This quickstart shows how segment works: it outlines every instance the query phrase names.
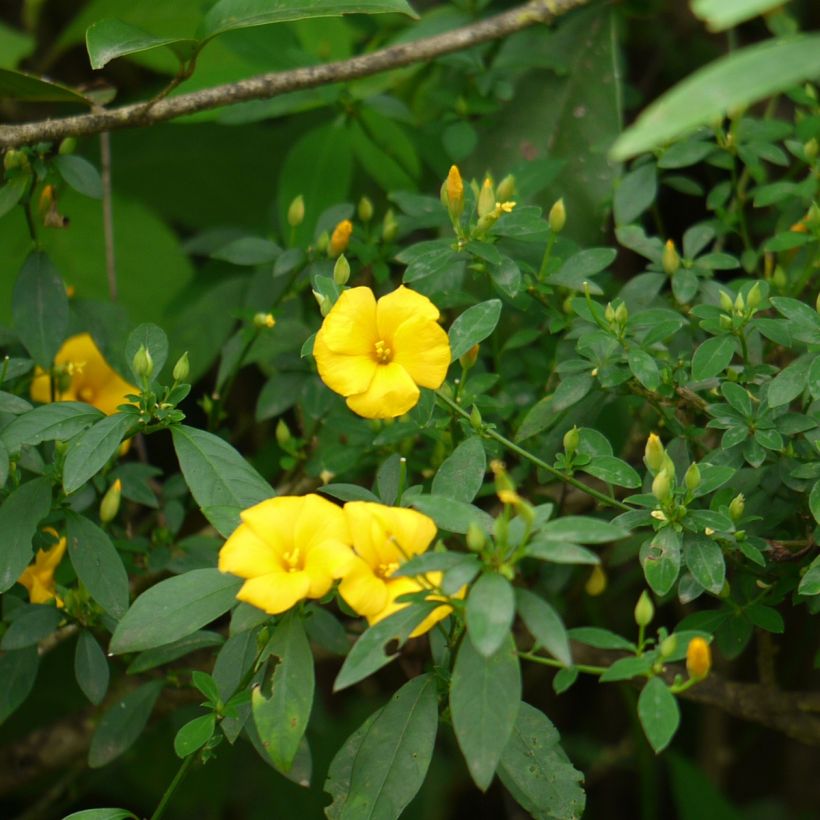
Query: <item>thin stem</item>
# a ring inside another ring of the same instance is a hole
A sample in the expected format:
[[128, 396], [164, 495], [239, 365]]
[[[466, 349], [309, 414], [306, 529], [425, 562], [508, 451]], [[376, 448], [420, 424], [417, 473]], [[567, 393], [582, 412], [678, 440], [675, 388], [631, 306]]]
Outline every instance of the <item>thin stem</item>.
[[[522, 457], [556, 478], [591, 496], [603, 504], [625, 511], [631, 511], [632, 507], [616, 499], [610, 497], [592, 488], [580, 481], [558, 470], [533, 454], [513, 442], [486, 425], [482, 425], [481, 433], [503, 445], [507, 449]], [[466, 419], [470, 420], [470, 413], [440, 391], [435, 394], [448, 407]]]
[[582, 664], [572, 664], [568, 666], [559, 660], [540, 656], [530, 652], [524, 652], [520, 651], [517, 653], [520, 658], [543, 665], [561, 669], [573, 668], [583, 673], [600, 675], [607, 671], [608, 667], [597, 666]]
[[103, 228], [105, 249], [106, 269], [110, 301], [117, 300], [117, 282], [115, 256], [111, 174], [111, 145], [109, 132], [101, 132], [100, 138], [101, 173], [103, 192], [102, 206], [103, 212]]
[[159, 820], [163, 814], [171, 798], [195, 760], [196, 754], [191, 754], [184, 759], [176, 774], [163, 795], [155, 811], [151, 816], [150, 820]]

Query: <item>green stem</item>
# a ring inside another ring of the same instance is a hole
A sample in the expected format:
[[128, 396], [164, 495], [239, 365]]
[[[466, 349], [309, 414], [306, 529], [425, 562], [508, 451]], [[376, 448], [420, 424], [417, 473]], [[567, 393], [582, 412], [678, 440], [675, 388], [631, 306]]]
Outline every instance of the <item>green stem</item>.
[[163, 814], [171, 798], [192, 765], [197, 755], [192, 754], [184, 759], [180, 767], [162, 797], [155, 811], [151, 816], [150, 820], [159, 820]]
[[260, 328], [255, 328], [254, 332], [246, 343], [225, 383], [224, 387], [213, 400], [208, 421], [208, 426], [210, 430], [214, 430], [219, 423], [220, 419], [221, 410], [227, 397], [230, 393], [239, 371], [242, 367], [244, 361], [258, 337], [260, 332]]
[[[633, 508], [592, 488], [580, 481], [556, 469], [532, 453], [524, 449], [486, 425], [481, 425], [481, 434], [493, 439], [509, 450], [527, 460], [554, 477], [589, 495], [605, 505], [617, 508], [623, 511], [629, 511]], [[435, 393], [442, 402], [465, 419], [470, 420], [470, 413], [460, 406], [439, 390]]]
[[538, 282], [543, 281], [546, 273], [546, 269], [550, 258], [552, 249], [555, 241], [556, 234], [551, 230], [547, 243], [538, 274]]
[[584, 673], [596, 675], [600, 675], [607, 671], [607, 667], [579, 664], [572, 664], [570, 667], [558, 660], [537, 655], [533, 653], [520, 651], [517, 653], [520, 658], [543, 665], [561, 669], [572, 668]]

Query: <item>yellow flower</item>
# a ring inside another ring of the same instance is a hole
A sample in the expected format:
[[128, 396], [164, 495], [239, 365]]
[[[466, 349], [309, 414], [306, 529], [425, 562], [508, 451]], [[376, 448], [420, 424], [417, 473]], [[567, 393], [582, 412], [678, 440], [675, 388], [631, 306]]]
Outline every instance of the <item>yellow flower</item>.
[[[48, 550], [38, 549], [33, 563], [26, 568], [18, 580], [19, 583], [28, 589], [31, 604], [44, 604], [56, 597], [54, 574], [66, 550], [67, 543], [65, 538], [59, 538], [56, 532], [49, 528], [48, 532], [58, 539], [57, 543]], [[62, 601], [57, 597], [57, 605], [62, 607]]]
[[448, 207], [453, 218], [457, 219], [461, 214], [463, 210], [464, 194], [464, 187], [462, 178], [459, 170], [456, 165], [452, 165], [449, 171], [445, 184], [445, 188]]
[[[55, 396], [58, 401], [80, 401], [88, 403], [109, 415], [114, 413], [118, 405], [127, 403], [126, 394], [140, 392], [137, 388], [127, 382], [108, 365], [89, 333], [82, 333], [66, 340], [54, 360], [55, 368], [58, 372]], [[31, 398], [38, 402], [47, 403], [52, 402], [51, 389], [51, 380], [48, 374], [38, 367], [31, 385]]]
[[686, 667], [690, 677], [696, 679], [701, 679], [706, 677], [710, 670], [711, 666], [711, 652], [709, 644], [706, 640], [701, 637], [695, 637], [689, 642], [686, 657]]
[[329, 248], [329, 254], [332, 256], [337, 256], [347, 249], [353, 230], [353, 223], [349, 220], [345, 219], [338, 223], [334, 229], [330, 239]]
[[331, 502], [315, 494], [302, 497], [284, 496], [265, 500], [241, 513], [242, 523], [228, 539], [219, 553], [219, 570], [247, 579], [236, 597], [271, 614], [278, 614], [286, 611], [299, 601], [308, 598], [320, 598], [330, 590], [333, 580], [342, 576], [354, 560], [347, 521], [341, 509]]
[[445, 379], [451, 357], [448, 335], [438, 324], [439, 311], [427, 297], [401, 286], [377, 301], [368, 287], [357, 287], [345, 291], [328, 314], [315, 338], [314, 353], [320, 377], [328, 387], [346, 398], [348, 407], [365, 418], [392, 418], [404, 414], [418, 402], [420, 395], [419, 387], [438, 388]]
[[[430, 518], [414, 510], [391, 507], [369, 502], [348, 502], [343, 509], [352, 535], [356, 557], [340, 583], [339, 592], [351, 608], [368, 619], [370, 626], [409, 605], [395, 600], [404, 594], [427, 589], [440, 583], [442, 573], [428, 573], [424, 578], [410, 577], [391, 578], [392, 574], [408, 559], [426, 551], [436, 535], [436, 526]], [[412, 638], [427, 632], [434, 624], [448, 615], [452, 608], [445, 605], [435, 609], [411, 633]], [[438, 596], [432, 596], [432, 600], [445, 600]]]

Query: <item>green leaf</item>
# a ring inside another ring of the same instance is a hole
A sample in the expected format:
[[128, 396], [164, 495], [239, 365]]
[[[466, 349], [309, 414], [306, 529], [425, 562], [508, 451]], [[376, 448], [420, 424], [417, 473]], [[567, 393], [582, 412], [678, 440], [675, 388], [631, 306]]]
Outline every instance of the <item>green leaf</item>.
[[545, 540], [536, 535], [526, 546], [525, 554], [536, 559], [563, 564], [580, 564], [593, 565], [600, 564], [600, 558], [593, 552], [579, 545], [564, 541]]
[[80, 93], [67, 86], [40, 78], [28, 73], [0, 68], [0, 99], [13, 99], [34, 102], [61, 102], [91, 104], [91, 100]]
[[[549, 411], [554, 414], [569, 408], [581, 401], [590, 391], [594, 384], [594, 378], [585, 372], [568, 376], [561, 381], [550, 398]], [[522, 426], [526, 425], [526, 419]]]
[[646, 674], [651, 668], [655, 661], [650, 655], [645, 655], [640, 657], [633, 657], [621, 658], [615, 661], [607, 669], [599, 678], [599, 682], [611, 682], [631, 679]]
[[[432, 602], [419, 604], [410, 604], [370, 627], [362, 634], [350, 650], [334, 683], [334, 691], [339, 691], [358, 682], [399, 657], [398, 651], [404, 644], [415, 629], [439, 604]], [[392, 654], [385, 653], [389, 646]]]
[[36, 478], [20, 486], [9, 495], [0, 507], [0, 532], [2, 536], [0, 543], [0, 592], [4, 592], [12, 587], [30, 562], [33, 555], [32, 540], [37, 531], [39, 523], [51, 510], [51, 486], [46, 478]]
[[78, 577], [87, 588], [93, 599], [107, 612], [116, 619], [121, 619], [128, 609], [129, 595], [129, 586], [127, 573], [121, 559], [109, 537], [103, 530], [87, 518], [69, 511], [66, 515], [67, 525], [68, 552]]
[[670, 743], [676, 732], [680, 721], [680, 713], [676, 699], [662, 679], [654, 676], [642, 690], [638, 702], [638, 715], [647, 738], [654, 751], [658, 754]]
[[616, 225], [624, 225], [634, 221], [651, 206], [657, 193], [657, 173], [654, 163], [650, 162], [642, 165], [636, 169], [628, 173], [622, 178], [615, 191], [613, 205]]
[[63, 820], [138, 820], [137, 816], [127, 810], [115, 808], [101, 808], [99, 809], [92, 809], [75, 812], [64, 817]]
[[735, 337], [730, 335], [724, 335], [707, 339], [695, 350], [692, 360], [692, 377], [694, 381], [702, 381], [716, 376], [722, 373], [730, 363], [735, 353], [737, 344]]
[[636, 649], [635, 645], [626, 639], [615, 633], [605, 629], [594, 627], [579, 627], [569, 630], [569, 637], [578, 642], [595, 648], [624, 650], [633, 653]]
[[128, 665], [127, 672], [131, 675], [138, 674], [166, 664], [199, 650], [223, 645], [225, 640], [219, 633], [205, 630], [200, 630], [174, 642], [142, 652]]
[[798, 358], [776, 375], [769, 384], [767, 396], [770, 407], [777, 407], [787, 404], [802, 393], [806, 386], [812, 359], [811, 353]]
[[438, 724], [438, 710], [435, 679], [432, 675], [424, 674], [414, 678], [402, 686], [379, 713], [363, 736], [352, 763], [349, 787], [344, 803], [338, 816], [342, 820], [379, 820], [383, 818], [398, 818], [419, 790], [425, 778], [433, 754]]
[[742, 108], [807, 80], [814, 80], [820, 73], [820, 35], [813, 34], [773, 39], [735, 51], [695, 72], [652, 103], [616, 141], [610, 155], [617, 160], [624, 160], [639, 153], [653, 149], [726, 114], [731, 109]]
[[162, 581], [147, 590], [138, 597], [118, 625], [113, 635], [109, 649], [112, 654], [140, 651], [173, 642], [194, 632], [222, 615], [234, 605], [236, 595], [243, 581], [230, 575], [221, 574], [217, 569], [198, 569]]
[[502, 782], [521, 806], [533, 817], [555, 820], [574, 820], [582, 816], [585, 806], [585, 793], [582, 786], [583, 774], [575, 769], [560, 745], [560, 735], [549, 719], [539, 710], [526, 703], [521, 703], [510, 740], [504, 749], [498, 768], [498, 773]]
[[715, 32], [726, 30], [782, 5], [781, 0], [692, 0], [691, 5], [692, 12], [706, 23], [709, 31]]
[[459, 315], [450, 327], [449, 336], [451, 351], [451, 361], [456, 361], [474, 346], [490, 336], [495, 329], [501, 315], [502, 303], [499, 299], [491, 299], [472, 306]]
[[681, 558], [681, 536], [671, 526], [661, 529], [654, 537], [643, 544], [640, 551], [640, 558], [648, 584], [655, 593], [660, 596], [666, 595], [671, 589], [677, 579], [680, 570]]
[[19, 416], [0, 433], [0, 437], [10, 453], [18, 453], [22, 445], [36, 445], [42, 442], [51, 440], [66, 441], [104, 417], [103, 413], [96, 408], [83, 402], [56, 402], [51, 404], [43, 405]]
[[809, 507], [817, 523], [820, 524], [820, 479], [813, 486], [809, 496]]
[[271, 263], [281, 254], [282, 250], [277, 244], [267, 239], [251, 236], [245, 236], [234, 240], [222, 246], [211, 253], [211, 258], [229, 262], [234, 265], [245, 266], [253, 266]]
[[117, 19], [102, 19], [92, 24], [86, 31], [86, 45], [92, 69], [101, 69], [110, 61], [119, 57], [163, 47], [170, 47], [180, 59], [187, 59], [194, 54], [197, 46], [197, 40], [155, 36], [135, 26]]
[[244, 28], [305, 19], [359, 13], [367, 14], [390, 13], [399, 13], [414, 17], [418, 17], [408, 3], [404, 0], [220, 0], [208, 12], [196, 36], [202, 39], [209, 39], [223, 32]]
[[516, 588], [515, 593], [518, 613], [524, 623], [539, 645], [548, 651], [557, 659], [567, 666], [572, 665], [572, 659], [567, 632], [561, 618], [551, 605], [534, 593], [521, 588]]
[[29, 181], [28, 175], [21, 175], [8, 180], [0, 189], [0, 218], [12, 210], [21, 199]]
[[721, 547], [708, 536], [687, 534], [683, 547], [683, 556], [687, 566], [696, 580], [708, 591], [717, 595], [722, 589], [725, 581], [725, 562]]
[[67, 495], [73, 493], [99, 472], [117, 451], [122, 441], [136, 425], [134, 415], [117, 413], [102, 419], [73, 439], [67, 450], [63, 470], [63, 488]]
[[174, 738], [174, 750], [178, 757], [184, 758], [196, 752], [210, 740], [214, 733], [216, 725], [215, 715], [211, 713], [193, 719], [181, 727]]
[[[811, 596], [820, 594], [820, 555], [813, 560], [808, 570], [801, 580], [798, 589], [799, 594], [804, 595]], [[815, 485], [815, 489], [820, 486], [820, 482]], [[3, 710], [0, 710], [1, 715]]]
[[33, 359], [45, 369], [49, 369], [56, 354], [65, 338], [68, 327], [68, 300], [62, 278], [46, 254], [41, 251], [35, 251], [26, 259], [15, 284], [12, 300], [12, 307], [15, 329], [21, 341]]
[[8, 413], [14, 415], [20, 415], [33, 409], [33, 405], [25, 399], [8, 392], [0, 391], [0, 413]]
[[453, 670], [450, 688], [450, 707], [455, 734], [474, 782], [483, 792], [488, 788], [513, 730], [520, 706], [521, 688], [520, 667], [513, 640], [510, 635], [494, 655], [486, 658], [476, 650], [468, 636], [462, 640]]
[[434, 495], [420, 495], [407, 499], [411, 505], [432, 518], [439, 528], [455, 533], [466, 534], [470, 523], [474, 522], [488, 531], [492, 526], [492, 518], [487, 513], [471, 504], [444, 496]]
[[[547, 277], [547, 281], [552, 284], [579, 290], [583, 289], [583, 285], [593, 276], [609, 267], [618, 254], [614, 248], [590, 248], [578, 252], [569, 257], [556, 272]], [[593, 283], [589, 281], [591, 293], [601, 292]]]
[[87, 630], [81, 630], [75, 650], [74, 669], [77, 682], [81, 690], [92, 704], [99, 705], [102, 701], [108, 689], [110, 673], [108, 663], [105, 654], [92, 634]]
[[27, 698], [36, 680], [39, 663], [39, 654], [36, 646], [30, 646], [20, 650], [4, 652], [0, 657], [0, 679], [4, 683], [0, 688], [0, 724], [4, 723], [6, 719], [18, 709]]
[[655, 359], [649, 354], [639, 348], [631, 348], [627, 355], [627, 362], [632, 373], [641, 384], [649, 390], [655, 391], [660, 386], [660, 373]]
[[144, 684], [115, 703], [104, 713], [91, 740], [88, 759], [88, 763], [91, 768], [99, 768], [108, 764], [125, 752], [138, 738], [145, 727], [158, 697], [164, 685], [164, 681], [153, 681]]
[[54, 632], [60, 620], [60, 614], [57, 608], [49, 604], [37, 604], [25, 607], [20, 613], [15, 613], [16, 617], [11, 623], [0, 641], [0, 647], [4, 650], [17, 650], [34, 645]]
[[129, 334], [125, 347], [125, 357], [138, 384], [141, 380], [141, 375], [135, 371], [133, 363], [135, 357], [141, 346], [147, 350], [152, 360], [153, 368], [151, 380], [156, 380], [160, 374], [168, 356], [168, 340], [164, 331], [156, 325], [151, 323], [143, 323], [138, 326]]
[[272, 676], [270, 698], [265, 697], [260, 687], [255, 688], [252, 693], [253, 718], [263, 745], [277, 768], [286, 771], [290, 770], [307, 726], [313, 703], [315, 681], [313, 657], [302, 620], [293, 613], [280, 620], [266, 650], [279, 658]]
[[639, 488], [642, 482], [638, 473], [626, 462], [616, 457], [603, 455], [595, 457], [588, 463], [578, 468], [582, 471], [611, 484], [629, 488]]
[[629, 531], [619, 526], [600, 520], [589, 517], [577, 516], [566, 516], [549, 522], [540, 528], [539, 535], [544, 538], [555, 541], [561, 540], [588, 544], [607, 543], [627, 536]]
[[222, 535], [227, 538], [239, 523], [239, 512], [276, 494], [270, 486], [231, 445], [211, 433], [183, 425], [171, 427], [174, 445], [183, 475], [193, 496], [205, 515]]
[[472, 501], [482, 486], [486, 469], [486, 455], [483, 443], [479, 436], [472, 436], [459, 444], [448, 458], [442, 463], [433, 479], [431, 488], [434, 495], [451, 498], [467, 503]]
[[466, 623], [469, 636], [474, 647], [483, 657], [489, 657], [496, 653], [510, 632], [515, 613], [515, 594], [509, 581], [498, 573], [490, 572], [481, 575], [470, 591], [466, 607]]
[[67, 184], [79, 193], [94, 199], [101, 199], [103, 195], [103, 183], [99, 172], [89, 161], [80, 156], [74, 155], [60, 155], [55, 158], [54, 163], [59, 173]]

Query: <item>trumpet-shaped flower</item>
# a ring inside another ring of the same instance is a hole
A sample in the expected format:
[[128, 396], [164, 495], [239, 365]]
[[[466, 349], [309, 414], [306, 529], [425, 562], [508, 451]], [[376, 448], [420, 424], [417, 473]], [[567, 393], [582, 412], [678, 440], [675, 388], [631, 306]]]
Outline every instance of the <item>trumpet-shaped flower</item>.
[[[127, 403], [126, 395], [140, 392], [137, 388], [127, 382], [108, 365], [89, 333], [83, 333], [67, 339], [55, 357], [54, 363], [56, 373], [54, 396], [58, 401], [81, 401], [92, 405], [109, 415], [114, 413], [118, 405]], [[31, 398], [42, 403], [52, 402], [51, 378], [48, 373], [38, 368], [31, 386]]]
[[[392, 578], [393, 573], [408, 559], [426, 551], [436, 535], [436, 526], [430, 518], [414, 510], [390, 507], [370, 502], [348, 502], [344, 508], [352, 537], [356, 557], [340, 583], [339, 592], [351, 608], [366, 618], [371, 626], [409, 604], [396, 601], [402, 595], [432, 588], [440, 583], [441, 573], [429, 573], [425, 576]], [[435, 623], [448, 615], [452, 608], [446, 604], [434, 609], [411, 633], [412, 638], [427, 632]], [[430, 595], [430, 600], [443, 600], [440, 595]]]
[[[54, 574], [66, 550], [67, 543], [65, 538], [58, 538], [57, 543], [47, 550], [38, 549], [33, 563], [26, 568], [17, 581], [29, 591], [29, 599], [32, 604], [44, 604], [56, 597], [56, 588], [54, 578]], [[61, 600], [57, 598], [58, 607], [62, 605]], [[48, 530], [57, 538], [56, 532]]]
[[427, 297], [401, 286], [377, 301], [368, 287], [357, 287], [345, 291], [327, 315], [315, 339], [314, 352], [319, 374], [328, 387], [346, 398], [348, 408], [365, 418], [391, 418], [404, 414], [418, 402], [420, 395], [419, 387], [437, 388], [444, 382], [451, 358], [448, 336], [438, 323], [439, 311]]
[[299, 601], [308, 598], [320, 598], [329, 591], [334, 580], [345, 574], [355, 558], [351, 549], [348, 523], [343, 511], [333, 503], [315, 494], [302, 497], [284, 496], [265, 500], [241, 513], [242, 523], [227, 540], [219, 553], [219, 570], [247, 579], [236, 597], [270, 614], [278, 614], [286, 611]]

